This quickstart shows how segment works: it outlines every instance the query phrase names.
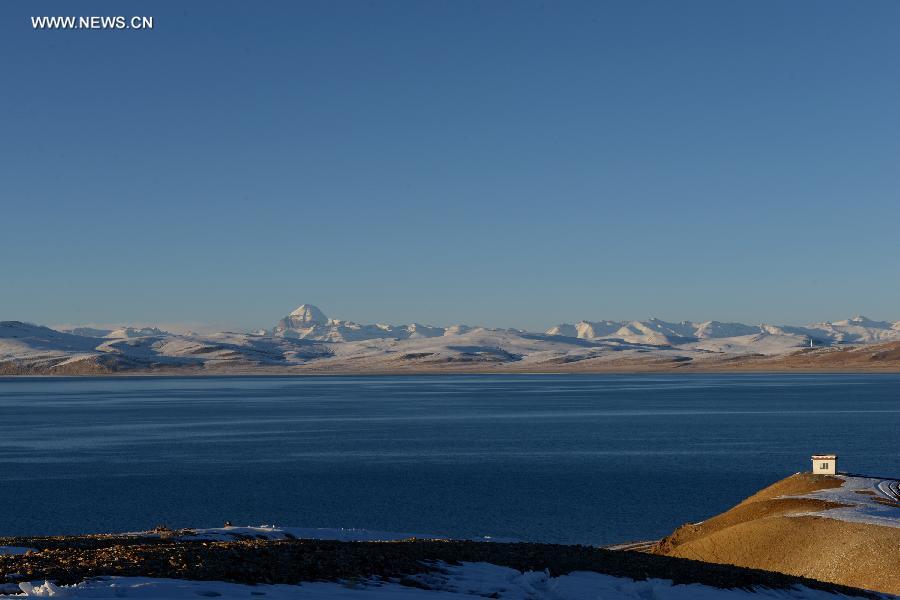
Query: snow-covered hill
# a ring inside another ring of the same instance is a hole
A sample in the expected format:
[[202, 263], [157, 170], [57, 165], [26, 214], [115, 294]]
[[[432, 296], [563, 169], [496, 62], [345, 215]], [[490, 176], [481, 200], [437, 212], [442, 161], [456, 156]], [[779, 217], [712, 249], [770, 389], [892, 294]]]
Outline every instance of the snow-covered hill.
[[40, 354], [47, 352], [66, 352], [89, 351], [96, 345], [99, 339], [69, 334], [54, 330], [47, 327], [16, 321], [0, 321], [0, 356], [20, 355], [24, 352], [32, 352]]
[[57, 331], [83, 337], [102, 338], [133, 338], [138, 337], [170, 335], [169, 332], [163, 330], [156, 327], [143, 327], [125, 326], [110, 328], [105, 328], [89, 326], [63, 326], [55, 328]]
[[154, 327], [71, 327], [61, 331], [17, 321], [0, 321], [0, 374], [68, 374], [170, 369], [224, 370], [271, 368], [335, 371], [392, 371], [478, 367], [547, 370], [576, 365], [591, 369], [610, 368], [625, 363], [669, 366], [751, 356], [779, 357], [813, 347], [819, 350], [900, 341], [900, 322], [873, 321], [864, 317], [800, 326], [748, 325], [737, 323], [648, 320], [644, 321], [581, 321], [575, 324], [561, 324], [542, 333], [461, 325], [442, 327], [413, 323], [405, 325], [365, 324], [330, 318], [315, 306], [303, 304], [266, 331], [176, 334]]

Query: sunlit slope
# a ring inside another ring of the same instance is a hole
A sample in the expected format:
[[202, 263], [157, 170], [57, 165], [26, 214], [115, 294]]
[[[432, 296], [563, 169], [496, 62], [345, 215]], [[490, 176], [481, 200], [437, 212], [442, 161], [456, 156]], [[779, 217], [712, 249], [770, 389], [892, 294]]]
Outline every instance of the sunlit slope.
[[655, 545], [651, 551], [657, 554], [768, 570], [900, 595], [900, 503], [891, 491], [893, 480], [859, 477], [814, 475], [810, 473], [799, 473], [778, 482], [743, 501], [732, 509], [700, 523], [684, 525]]

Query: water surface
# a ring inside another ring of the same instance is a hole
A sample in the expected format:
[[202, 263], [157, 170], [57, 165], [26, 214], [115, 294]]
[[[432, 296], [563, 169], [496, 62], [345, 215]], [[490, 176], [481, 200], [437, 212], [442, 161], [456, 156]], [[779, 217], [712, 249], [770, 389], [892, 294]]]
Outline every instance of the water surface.
[[681, 523], [703, 519], [730, 506], [766, 484], [809, 466], [810, 453], [838, 452], [844, 471], [900, 476], [897, 435], [900, 430], [900, 375], [659, 375], [451, 376], [413, 377], [43, 378], [0, 379], [0, 535], [142, 530], [154, 526], [216, 526], [225, 521], [324, 527], [355, 527], [464, 536], [489, 535], [556, 542], [609, 543], [662, 536]]

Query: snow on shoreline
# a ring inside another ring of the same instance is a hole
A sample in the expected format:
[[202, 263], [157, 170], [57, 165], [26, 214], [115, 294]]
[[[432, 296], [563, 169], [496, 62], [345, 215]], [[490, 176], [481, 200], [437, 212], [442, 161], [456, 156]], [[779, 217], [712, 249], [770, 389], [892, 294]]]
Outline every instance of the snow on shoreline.
[[[219, 528], [190, 528], [190, 533], [175, 536], [180, 540], [231, 541], [251, 537], [259, 539], [278, 540], [291, 538], [345, 541], [397, 541], [412, 538], [436, 539], [442, 536], [394, 532], [375, 531], [351, 528], [322, 528], [278, 527], [274, 525], [260, 525], [258, 526], [226, 526]], [[135, 535], [154, 535], [154, 532], [139, 532]]]
[[419, 587], [375, 580], [356, 582], [312, 582], [295, 585], [249, 585], [212, 581], [193, 581], [136, 577], [104, 577], [92, 579], [73, 586], [59, 586], [45, 582], [21, 583], [19, 594], [0, 595], [0, 599], [32, 597], [89, 598], [142, 598], [150, 600], [212, 597], [230, 599], [264, 598], [270, 600], [455, 600], [481, 598], [494, 598], [505, 600], [746, 600], [756, 599], [833, 600], [846, 596], [799, 586], [789, 589], [721, 589], [698, 584], [674, 585], [671, 581], [655, 579], [638, 581], [591, 572], [576, 572], [553, 578], [545, 572], [523, 572], [486, 563], [464, 563], [454, 566], [442, 565], [439, 572], [414, 576]]
[[[190, 541], [196, 540], [211, 541], [233, 541], [250, 537], [260, 539], [276, 540], [287, 539], [306, 539], [329, 540], [348, 542], [359, 541], [400, 541], [412, 538], [434, 540], [458, 539], [443, 535], [416, 533], [388, 532], [353, 528], [323, 528], [281, 527], [273, 525], [245, 526], [233, 526], [229, 525], [219, 528], [191, 528], [174, 531], [167, 535], [179, 540]], [[488, 536], [466, 538], [470, 541], [492, 542], [513, 542], [519, 541], [511, 538], [500, 538]], [[141, 532], [129, 532], [122, 535], [148, 537], [161, 536], [166, 535], [158, 531], [143, 531]]]

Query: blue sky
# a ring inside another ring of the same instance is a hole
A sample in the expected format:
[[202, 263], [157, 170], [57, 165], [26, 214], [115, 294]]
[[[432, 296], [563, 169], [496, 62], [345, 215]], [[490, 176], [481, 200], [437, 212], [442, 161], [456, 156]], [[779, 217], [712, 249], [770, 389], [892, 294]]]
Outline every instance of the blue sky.
[[[266, 327], [303, 301], [319, 305], [328, 315], [365, 322], [474, 323], [535, 329], [577, 319], [708, 319], [796, 323], [858, 314], [900, 320], [900, 4], [893, 2], [768, 1], [452, 2], [135, 3], [5, 2], [0, 7], [0, 51], [4, 57], [0, 106], [0, 251], [3, 257], [0, 318], [42, 322], [189, 322], [235, 327]], [[30, 15], [153, 15], [154, 31], [33, 31]]]

